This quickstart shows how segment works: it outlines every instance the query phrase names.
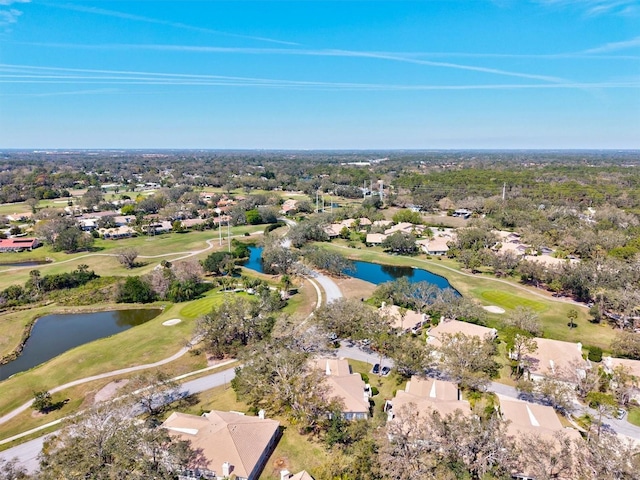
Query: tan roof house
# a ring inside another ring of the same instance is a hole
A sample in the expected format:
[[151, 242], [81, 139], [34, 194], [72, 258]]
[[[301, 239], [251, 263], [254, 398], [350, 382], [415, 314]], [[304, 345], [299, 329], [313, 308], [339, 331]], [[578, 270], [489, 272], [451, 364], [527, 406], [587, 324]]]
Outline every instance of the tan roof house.
[[428, 331], [427, 343], [436, 348], [440, 347], [442, 344], [442, 336], [445, 334], [454, 334], [461, 333], [467, 336], [476, 336], [482, 338], [488, 335], [494, 339], [497, 334], [496, 329], [485, 327], [471, 323], [454, 320], [445, 320], [440, 321], [438, 325], [431, 328]]
[[435, 237], [435, 238], [428, 240], [422, 248], [425, 253], [429, 255], [445, 255], [449, 252], [448, 242], [451, 241], [451, 238], [443, 237]]
[[237, 480], [257, 480], [268, 458], [275, 447], [279, 434], [279, 421], [245, 415], [233, 412], [212, 411], [201, 416], [197, 416], [173, 412], [162, 425], [173, 435], [191, 442], [192, 449], [200, 450], [203, 464], [191, 465], [191, 470], [183, 474], [179, 478], [213, 478], [221, 480], [233, 474]]
[[282, 470], [280, 473], [280, 480], [315, 480], [309, 473], [304, 470], [296, 474], [292, 474], [287, 470]]
[[396, 305], [386, 305], [383, 301], [383, 305], [379, 309], [380, 313], [389, 317], [392, 322], [391, 327], [402, 332], [421, 328], [428, 319], [428, 316], [408, 309], [402, 309]]
[[370, 404], [369, 403], [369, 390], [362, 379], [360, 373], [352, 373], [351, 368], [347, 360], [343, 359], [327, 358], [323, 358], [312, 361], [315, 367], [324, 371], [326, 376], [326, 384], [330, 398], [339, 398], [344, 404], [343, 417], [349, 420], [360, 419], [365, 419], [369, 417]]
[[[557, 436], [563, 434], [572, 440], [581, 440], [581, 435], [576, 429], [563, 427], [555, 411], [552, 407], [510, 398], [498, 394], [500, 402], [500, 412], [503, 420], [507, 421], [507, 433], [515, 437], [516, 442], [535, 436], [539, 437], [544, 440], [554, 442], [558, 449], [555, 453], [559, 453], [560, 444]], [[514, 478], [523, 479], [533, 478], [532, 471], [539, 459], [525, 455], [523, 471], [517, 474]]]
[[370, 233], [366, 235], [365, 243], [374, 245], [381, 244], [382, 244], [387, 237], [387, 235], [379, 233]]
[[402, 222], [388, 228], [384, 233], [387, 235], [390, 235], [397, 232], [400, 232], [408, 234], [413, 233], [420, 234], [424, 231], [425, 227], [422, 225], [417, 225], [407, 222]]
[[398, 412], [407, 405], [414, 404], [420, 413], [426, 413], [432, 410], [437, 411], [444, 416], [453, 413], [457, 410], [461, 410], [464, 413], [471, 413], [470, 404], [465, 400], [461, 399], [460, 391], [458, 387], [455, 383], [432, 378], [423, 378], [414, 376], [406, 384], [405, 390], [398, 390], [393, 400], [386, 403], [385, 408], [387, 412], [389, 420], [393, 419], [395, 415], [394, 411]]
[[527, 354], [524, 359], [528, 366], [530, 377], [535, 380], [550, 376], [556, 376], [568, 381], [575, 381], [577, 377], [581, 377], [585, 375], [585, 370], [590, 368], [590, 362], [582, 358], [582, 344], [542, 338], [534, 338], [537, 344], [537, 348], [535, 352]]

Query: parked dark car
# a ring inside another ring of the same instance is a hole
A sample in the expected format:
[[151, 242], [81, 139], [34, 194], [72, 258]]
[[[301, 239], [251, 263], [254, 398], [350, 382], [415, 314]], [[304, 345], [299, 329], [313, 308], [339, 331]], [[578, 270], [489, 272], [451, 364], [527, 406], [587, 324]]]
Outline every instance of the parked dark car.
[[380, 364], [375, 364], [372, 370], [372, 373], [375, 374], [380, 374]]
[[381, 375], [386, 376], [390, 373], [390, 368], [388, 366], [384, 366], [381, 370]]

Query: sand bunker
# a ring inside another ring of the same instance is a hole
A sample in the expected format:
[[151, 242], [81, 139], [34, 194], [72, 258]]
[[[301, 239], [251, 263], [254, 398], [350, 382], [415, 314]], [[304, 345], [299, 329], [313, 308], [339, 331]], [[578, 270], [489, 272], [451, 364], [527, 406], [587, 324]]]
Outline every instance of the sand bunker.
[[164, 321], [162, 325], [167, 326], [172, 326], [181, 323], [181, 319], [171, 319], [171, 320]]
[[503, 308], [496, 306], [484, 306], [483, 308], [490, 313], [503, 314], [505, 313], [505, 310]]

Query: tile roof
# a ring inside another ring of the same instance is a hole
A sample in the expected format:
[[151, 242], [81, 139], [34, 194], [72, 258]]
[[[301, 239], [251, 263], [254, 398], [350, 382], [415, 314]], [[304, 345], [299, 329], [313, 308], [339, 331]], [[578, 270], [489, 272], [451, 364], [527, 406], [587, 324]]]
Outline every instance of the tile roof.
[[202, 416], [197, 416], [173, 412], [163, 424], [171, 433], [191, 442], [192, 448], [201, 452], [208, 465], [200, 465], [221, 474], [223, 463], [227, 462], [233, 466], [232, 473], [239, 477], [249, 478], [255, 468], [277, 432], [279, 427], [279, 421], [244, 415], [232, 412], [212, 411]]
[[477, 336], [483, 338], [487, 335], [494, 337], [497, 333], [495, 329], [485, 327], [467, 322], [464, 322], [456, 320], [445, 320], [440, 322], [437, 326], [433, 327], [428, 330], [428, 335], [427, 342], [436, 348], [442, 345], [441, 339], [443, 334], [451, 334], [462, 333], [468, 336]]

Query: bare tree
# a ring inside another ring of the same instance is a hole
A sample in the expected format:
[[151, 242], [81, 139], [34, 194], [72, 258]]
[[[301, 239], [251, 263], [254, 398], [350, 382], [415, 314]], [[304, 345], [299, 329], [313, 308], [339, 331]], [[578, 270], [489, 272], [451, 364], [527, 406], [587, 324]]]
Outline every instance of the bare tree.
[[128, 248], [122, 250], [118, 252], [118, 260], [121, 264], [127, 268], [131, 269], [136, 265], [135, 261], [138, 256], [138, 251], [132, 248]]
[[528, 332], [536, 336], [540, 336], [542, 333], [542, 329], [538, 314], [533, 310], [527, 307], [517, 306], [505, 319], [506, 324]]

